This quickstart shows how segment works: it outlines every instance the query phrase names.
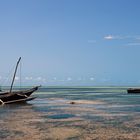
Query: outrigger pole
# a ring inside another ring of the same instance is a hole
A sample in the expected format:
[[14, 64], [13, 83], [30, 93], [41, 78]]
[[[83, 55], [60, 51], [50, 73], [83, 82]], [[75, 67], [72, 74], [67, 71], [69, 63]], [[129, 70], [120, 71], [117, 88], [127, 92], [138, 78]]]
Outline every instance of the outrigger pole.
[[13, 86], [16, 74], [19, 63], [21, 59], [21, 57], [20, 57], [16, 65], [16, 66], [13, 78], [10, 89], [10, 93], [11, 93]]

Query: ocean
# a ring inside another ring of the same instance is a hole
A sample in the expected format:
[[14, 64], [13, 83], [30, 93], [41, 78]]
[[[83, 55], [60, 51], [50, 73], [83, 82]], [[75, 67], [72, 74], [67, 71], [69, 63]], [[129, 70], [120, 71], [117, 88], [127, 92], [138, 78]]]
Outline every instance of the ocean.
[[23, 104], [18, 104], [0, 105], [0, 140], [23, 140], [27, 139], [40, 140], [140, 140], [140, 95], [131, 94], [127, 94], [127, 87], [42, 87], [36, 92], [32, 95], [37, 97], [36, 99]]

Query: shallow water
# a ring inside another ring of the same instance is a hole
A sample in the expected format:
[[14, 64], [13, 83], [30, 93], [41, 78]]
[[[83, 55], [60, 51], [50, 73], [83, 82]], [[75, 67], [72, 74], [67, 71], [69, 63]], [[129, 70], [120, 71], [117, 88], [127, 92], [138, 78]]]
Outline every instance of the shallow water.
[[[42, 88], [37, 92], [33, 95], [39, 97], [25, 104], [16, 104], [6, 105], [0, 106], [0, 139], [9, 140], [39, 139], [43, 140], [48, 139], [48, 140], [53, 139], [88, 139], [86, 140], [95, 139], [123, 139], [136, 139], [134, 140], [140, 139], [140, 95], [133, 95], [127, 94], [126, 90], [127, 88], [118, 87], [114, 88], [92, 88], [94, 87], [60, 88]], [[66, 132], [64, 133], [59, 132], [60, 130]], [[69, 103], [74, 102], [74, 105]]]

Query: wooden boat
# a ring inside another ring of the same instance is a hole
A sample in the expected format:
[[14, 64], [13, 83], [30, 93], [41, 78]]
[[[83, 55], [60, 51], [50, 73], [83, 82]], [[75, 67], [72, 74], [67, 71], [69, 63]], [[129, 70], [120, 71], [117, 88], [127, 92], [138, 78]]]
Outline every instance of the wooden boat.
[[14, 74], [12, 82], [10, 89], [10, 91], [4, 92], [0, 92], [0, 102], [1, 104], [5, 104], [19, 102], [23, 102], [35, 99], [35, 97], [30, 97], [31, 94], [37, 90], [39, 90], [37, 89], [41, 86], [37, 86], [30, 89], [26, 90], [12, 91], [13, 86], [17, 70], [19, 63], [21, 59], [21, 57], [20, 57], [17, 63]]
[[130, 94], [140, 94], [140, 88], [131, 88], [127, 89], [127, 92]]

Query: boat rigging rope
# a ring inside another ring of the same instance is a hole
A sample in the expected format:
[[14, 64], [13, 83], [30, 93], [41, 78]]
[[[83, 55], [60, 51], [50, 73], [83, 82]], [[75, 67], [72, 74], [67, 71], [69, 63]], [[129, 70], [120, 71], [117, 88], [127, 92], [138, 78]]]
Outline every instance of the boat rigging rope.
[[13, 75], [13, 70], [15, 66], [13, 65], [11, 70], [10, 68], [10, 70], [6, 75], [3, 79], [2, 77], [1, 83], [1, 87], [4, 86], [10, 85], [9, 84], [10, 80], [11, 82], [12, 73]]

